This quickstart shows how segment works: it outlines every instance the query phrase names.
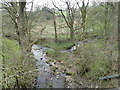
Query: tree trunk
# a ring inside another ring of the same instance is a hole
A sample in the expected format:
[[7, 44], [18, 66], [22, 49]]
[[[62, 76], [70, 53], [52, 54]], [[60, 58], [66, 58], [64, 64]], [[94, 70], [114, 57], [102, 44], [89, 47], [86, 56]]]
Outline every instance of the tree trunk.
[[19, 43], [19, 45], [21, 45], [20, 38], [20, 34], [18, 30], [18, 25], [19, 24], [15, 23], [16, 33], [18, 37], [17, 38], [17, 39]]
[[103, 36], [106, 44], [107, 36], [107, 32], [108, 20], [108, 6], [106, 6], [105, 11], [105, 18], [104, 25], [104, 29]]
[[20, 37], [20, 41], [23, 55], [26, 55], [27, 52], [26, 49], [28, 46], [28, 39], [27, 41], [28, 38], [26, 33], [25, 22], [25, 11], [24, 11], [26, 4], [26, 2], [19, 2], [19, 6], [18, 11], [19, 9], [18, 14], [19, 12], [18, 21], [18, 30], [20, 35], [19, 35]]
[[74, 29], [72, 25], [70, 28], [70, 37], [71, 41], [74, 41]]
[[84, 3], [81, 10], [82, 16], [82, 29], [83, 35], [83, 39], [86, 39], [87, 32], [86, 29], [86, 18], [87, 6], [84, 5]]
[[[120, 66], [120, 0], [118, 3], [118, 73], [120, 73], [120, 68], [119, 70]], [[120, 83], [119, 81], [119, 85], [120, 87]]]
[[57, 31], [56, 20], [55, 13], [53, 13], [53, 21], [54, 25], [55, 37], [55, 42], [59, 41], [58, 40], [57, 35]]

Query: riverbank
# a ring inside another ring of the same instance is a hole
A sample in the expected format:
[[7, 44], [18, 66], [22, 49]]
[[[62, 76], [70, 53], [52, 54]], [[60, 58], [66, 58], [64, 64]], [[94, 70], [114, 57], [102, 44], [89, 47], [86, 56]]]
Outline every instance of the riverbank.
[[[77, 49], [72, 52], [69, 52], [69, 50], [65, 52], [52, 51], [48, 51], [48, 55], [50, 62], [48, 62], [54, 64], [51, 66], [55, 66], [56, 67], [52, 69], [55, 70], [60, 69], [61, 71], [65, 71], [66, 75], [66, 80], [68, 84], [67, 88], [68, 87], [73, 88], [79, 87], [77, 88], [105, 88], [103, 87], [111, 88], [118, 87], [118, 80], [117, 78], [109, 80], [99, 80], [99, 77], [115, 74], [118, 72], [114, 71], [116, 69], [115, 67], [116, 61], [115, 61], [117, 57], [117, 51], [114, 49], [114, 50], [111, 57], [110, 54], [111, 56], [110, 50], [112, 50], [106, 47], [105, 47], [104, 43], [101, 39], [99, 40], [91, 40], [87, 42], [80, 45]], [[110, 45], [109, 44], [109, 41], [108, 41], [106, 46]], [[114, 62], [109, 61], [112, 59]], [[112, 47], [114, 48], [116, 47]]]

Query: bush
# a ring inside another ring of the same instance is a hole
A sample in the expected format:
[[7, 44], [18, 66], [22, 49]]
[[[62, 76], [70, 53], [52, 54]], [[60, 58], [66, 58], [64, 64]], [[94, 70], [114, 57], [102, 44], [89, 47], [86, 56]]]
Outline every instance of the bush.
[[83, 46], [79, 46], [81, 47], [75, 52], [77, 57], [80, 58], [80, 63], [78, 63], [79, 67], [79, 69], [78, 70], [81, 76], [85, 76], [89, 78], [89, 79], [96, 80], [100, 77], [105, 76], [111, 73], [112, 69], [111, 67], [112, 63], [112, 62], [109, 58], [108, 56], [109, 52], [110, 51], [105, 50], [104, 46], [103, 48], [103, 43], [100, 41], [93, 41], [95, 42], [88, 43]]
[[[18, 87], [16, 88], [21, 87], [33, 87], [33, 83], [35, 78], [36, 73], [35, 75], [35, 65], [33, 57], [32, 59], [32, 54], [27, 55], [29, 56], [26, 55], [26, 59], [23, 59], [22, 56], [21, 49], [17, 42], [15, 41], [4, 38], [2, 38], [2, 54], [4, 57], [4, 59], [2, 59], [2, 63], [5, 65], [3, 65], [5, 69], [3, 71], [4, 78], [3, 79], [4, 82], [2, 82], [3, 86], [3, 88], [11, 88]], [[34, 72], [31, 72], [32, 71]]]

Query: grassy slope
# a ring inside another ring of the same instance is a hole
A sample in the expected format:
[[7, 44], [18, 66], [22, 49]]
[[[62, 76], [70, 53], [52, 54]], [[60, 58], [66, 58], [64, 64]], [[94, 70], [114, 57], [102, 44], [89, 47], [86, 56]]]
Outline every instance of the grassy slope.
[[[82, 76], [88, 81], [86, 82], [91, 81], [89, 82], [95, 84], [93, 85], [98, 85], [100, 87], [107, 87], [105, 88], [109, 87], [107, 88], [111, 87], [115, 87], [117, 86], [116, 83], [117, 79], [114, 79], [106, 81], [102, 80], [104, 81], [99, 81], [99, 77], [102, 77], [114, 74], [115, 73], [116, 73], [118, 72], [114, 72], [113, 68], [114, 66], [115, 61], [117, 57], [117, 52], [115, 49], [112, 54], [115, 56], [108, 56], [110, 55], [110, 51], [104, 47], [104, 45], [103, 40], [96, 40], [96, 41], [89, 43], [85, 44], [84, 48], [85, 46], [84, 50], [83, 47], [80, 47], [78, 51], [75, 52], [80, 53], [78, 54], [75, 55], [81, 60], [79, 61], [80, 63], [78, 64], [79, 66], [80, 75], [81, 73], [85, 73]], [[80, 58], [79, 57], [79, 55], [81, 54], [84, 57]], [[90, 70], [86, 71], [84, 70], [88, 69]], [[83, 54], [84, 52], [86, 54]], [[83, 53], [81, 53], [82, 51]]]
[[4, 55], [6, 60], [4, 61], [9, 64], [13, 64], [14, 63], [14, 59], [19, 59], [21, 57], [21, 53], [20, 48], [16, 41], [11, 40], [4, 38], [2, 40], [2, 45], [3, 43], [2, 47], [2, 51]]
[[[8, 77], [12, 75], [19, 73], [18, 72], [23, 73], [30, 72], [28, 71], [35, 70], [36, 66], [35, 68], [35, 64], [34, 59], [32, 54], [30, 54], [26, 57], [27, 59], [25, 60], [22, 58], [21, 51], [20, 47], [16, 41], [7, 39], [6, 38], [2, 38], [2, 48], [3, 54], [5, 57], [5, 63], [4, 61], [5, 65], [5, 68], [8, 68], [5, 72], [7, 76], [5, 77]], [[26, 74], [28, 75], [24, 74], [22, 74], [18, 77], [21, 78], [19, 81], [20, 84], [23, 84], [28, 87], [33, 87], [32, 84], [33, 86], [33, 82], [35, 78], [36, 73], [34, 72], [30, 73]], [[10, 78], [8, 79], [10, 80], [8, 80], [10, 88], [12, 88], [14, 86], [15, 82], [16, 82], [14, 77]], [[13, 67], [17, 68], [13, 70]]]

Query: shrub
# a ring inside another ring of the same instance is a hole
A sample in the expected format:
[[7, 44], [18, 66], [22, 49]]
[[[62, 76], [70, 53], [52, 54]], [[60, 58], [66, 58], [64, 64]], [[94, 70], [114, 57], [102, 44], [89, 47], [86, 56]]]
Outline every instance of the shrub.
[[21, 49], [17, 42], [15, 41], [4, 38], [2, 38], [2, 53], [4, 57], [4, 61], [3, 59], [1, 59], [4, 67], [6, 69], [4, 69], [2, 74], [3, 74], [4, 77], [2, 82], [3, 88], [12, 88], [25, 87], [23, 88], [28, 87], [33, 87], [33, 83], [35, 78], [36, 73], [35, 70], [35, 65], [33, 57], [32, 59], [32, 54], [27, 55], [29, 56], [26, 55], [26, 59], [23, 59], [22, 56]]

